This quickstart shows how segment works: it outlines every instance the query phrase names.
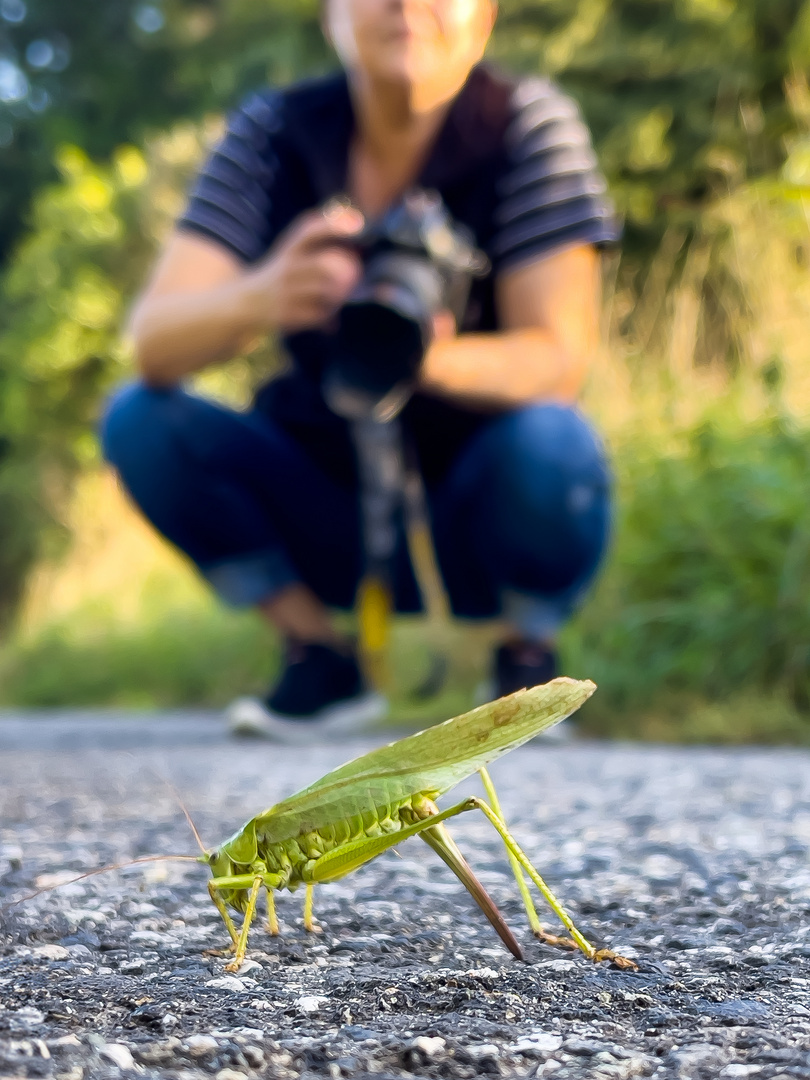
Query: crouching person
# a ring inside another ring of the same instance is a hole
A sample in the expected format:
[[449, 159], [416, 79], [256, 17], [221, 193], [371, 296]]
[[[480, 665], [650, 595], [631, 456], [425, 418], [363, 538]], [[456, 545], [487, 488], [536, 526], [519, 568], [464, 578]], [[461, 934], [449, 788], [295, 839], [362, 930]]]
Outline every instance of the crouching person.
[[[502, 617], [507, 631], [492, 660], [493, 695], [546, 681], [556, 674], [555, 636], [583, 597], [602, 559], [609, 525], [609, 474], [598, 438], [574, 406], [597, 341], [600, 280], [598, 248], [616, 239], [616, 227], [585, 128], [572, 101], [548, 80], [506, 78], [481, 60], [495, 17], [492, 0], [326, 0], [323, 25], [343, 68], [330, 77], [252, 94], [231, 117], [227, 133], [203, 167], [184, 212], [135, 308], [131, 324], [141, 381], [116, 394], [103, 421], [104, 450], [131, 496], [156, 529], [186, 554], [226, 604], [255, 606], [286, 640], [285, 666], [264, 701], [238, 703], [231, 712], [233, 727], [291, 741], [303, 741], [318, 730], [357, 731], [382, 716], [386, 703], [366, 685], [353, 645], [332, 626], [329, 609], [352, 608], [364, 565], [357, 464], [348, 423], [329, 409], [321, 391], [335, 315], [360, 281], [363, 266], [351, 240], [414, 187], [435, 191], [488, 257], [489, 270], [474, 281], [459, 320], [437, 319], [415, 391], [400, 417], [424, 479], [437, 560], [454, 614], [469, 618]], [[260, 389], [250, 410], [240, 414], [184, 391], [185, 376], [236, 354], [256, 333], [278, 335], [290, 360], [289, 370]], [[398, 611], [419, 610], [420, 598], [402, 535], [393, 560], [393, 592]]]

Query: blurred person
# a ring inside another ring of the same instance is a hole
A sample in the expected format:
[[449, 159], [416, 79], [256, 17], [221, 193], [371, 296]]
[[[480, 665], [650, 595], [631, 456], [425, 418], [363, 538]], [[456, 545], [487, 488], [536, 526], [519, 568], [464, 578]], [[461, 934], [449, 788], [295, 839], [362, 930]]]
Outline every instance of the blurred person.
[[[141, 380], [113, 397], [103, 422], [104, 451], [133, 499], [158, 530], [189, 557], [225, 603], [256, 607], [286, 641], [284, 669], [263, 701], [239, 701], [230, 712], [233, 727], [296, 742], [319, 730], [358, 731], [384, 714], [385, 702], [367, 687], [352, 642], [335, 630], [328, 609], [351, 609], [364, 567], [357, 470], [348, 424], [326, 408], [320, 384], [333, 318], [361, 278], [362, 266], [350, 240], [414, 186], [438, 191], [455, 220], [467, 226], [492, 262], [488, 274], [473, 284], [461, 324], [440, 315], [422, 366], [420, 385], [401, 416], [424, 478], [438, 562], [455, 616], [503, 619], [507, 630], [491, 661], [492, 696], [547, 681], [557, 673], [555, 639], [594, 577], [605, 548], [609, 524], [609, 476], [600, 441], [574, 406], [598, 339], [600, 280], [598, 249], [618, 237], [587, 131], [572, 100], [545, 78], [508, 78], [482, 61], [496, 14], [493, 0], [325, 0], [322, 26], [342, 65], [341, 73], [248, 96], [197, 178], [185, 210], [132, 314], [131, 326]], [[258, 390], [251, 410], [239, 414], [183, 390], [184, 377], [239, 353], [256, 335], [277, 334], [290, 361], [287, 370]], [[419, 611], [420, 599], [403, 535], [393, 564], [396, 610]]]

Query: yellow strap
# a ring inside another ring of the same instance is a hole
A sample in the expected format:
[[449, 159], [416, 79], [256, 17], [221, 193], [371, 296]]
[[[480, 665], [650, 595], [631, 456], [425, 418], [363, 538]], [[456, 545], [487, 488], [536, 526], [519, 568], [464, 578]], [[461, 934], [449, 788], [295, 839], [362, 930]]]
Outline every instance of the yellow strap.
[[375, 577], [366, 577], [360, 584], [357, 608], [360, 652], [369, 681], [379, 689], [387, 688], [389, 681], [388, 661], [387, 653], [389, 640], [392, 600], [389, 590], [383, 581]]

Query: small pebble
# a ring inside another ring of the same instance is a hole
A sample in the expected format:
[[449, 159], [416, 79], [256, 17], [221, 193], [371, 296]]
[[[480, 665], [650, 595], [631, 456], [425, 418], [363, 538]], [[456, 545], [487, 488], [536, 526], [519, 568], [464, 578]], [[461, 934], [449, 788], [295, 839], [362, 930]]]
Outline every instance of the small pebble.
[[246, 1045], [242, 1051], [244, 1056], [251, 1068], [258, 1070], [264, 1067], [266, 1060], [265, 1053], [260, 1047], [253, 1045]]
[[30, 1030], [40, 1026], [45, 1022], [45, 1014], [35, 1007], [25, 1006], [14, 1012], [10, 1013], [10, 1018], [14, 1026], [21, 1027], [27, 1030]]
[[298, 1010], [306, 1014], [315, 1014], [330, 1000], [326, 997], [317, 995], [306, 995], [301, 997], [295, 1002]]
[[409, 1045], [408, 1049], [422, 1054], [428, 1062], [442, 1054], [447, 1046], [446, 1041], [440, 1037], [431, 1037], [421, 1036], [414, 1039]]
[[501, 1052], [498, 1046], [492, 1043], [483, 1043], [481, 1044], [468, 1044], [465, 1048], [468, 1054], [477, 1061], [481, 1061], [490, 1058], [498, 1058]]
[[48, 944], [36, 947], [31, 950], [32, 955], [43, 960], [54, 961], [63, 961], [68, 959], [71, 955], [66, 947], [55, 944]]
[[67, 951], [71, 959], [78, 960], [82, 960], [91, 959], [94, 954], [89, 947], [81, 943], [77, 943], [67, 946]]
[[216, 1039], [209, 1035], [203, 1034], [194, 1034], [187, 1037], [184, 1041], [186, 1047], [191, 1055], [195, 1057], [202, 1056], [216, 1051], [218, 1047], [218, 1043]]
[[512, 1052], [523, 1054], [528, 1053], [552, 1053], [561, 1047], [563, 1040], [561, 1036], [545, 1032], [539, 1031], [520, 1038], [511, 1048]]
[[120, 1043], [110, 1043], [100, 1048], [99, 1051], [100, 1056], [110, 1061], [123, 1071], [131, 1070], [135, 1068], [135, 1063], [132, 1055], [128, 1047]]
[[234, 975], [225, 975], [208, 980], [205, 985], [211, 988], [223, 990], [235, 993], [241, 993], [246, 991], [248, 987], [244, 981]]

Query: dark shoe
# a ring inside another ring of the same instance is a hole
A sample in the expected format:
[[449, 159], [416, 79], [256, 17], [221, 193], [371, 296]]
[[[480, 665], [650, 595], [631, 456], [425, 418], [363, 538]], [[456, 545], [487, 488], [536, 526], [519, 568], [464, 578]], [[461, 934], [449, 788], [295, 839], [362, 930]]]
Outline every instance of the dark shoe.
[[228, 727], [232, 734], [267, 738], [286, 743], [306, 742], [315, 735], [346, 736], [365, 732], [387, 712], [387, 703], [383, 697], [367, 690], [355, 656], [322, 644], [290, 642], [287, 649], [284, 669], [278, 682], [265, 700], [242, 698], [232, 703], [227, 712]]
[[556, 677], [558, 668], [556, 653], [546, 645], [525, 641], [503, 643], [496, 651], [494, 658], [494, 671], [495, 697], [502, 697], [523, 688], [528, 688], [548, 682]]
[[[550, 681], [558, 675], [558, 665], [556, 653], [547, 646], [533, 642], [524, 641], [502, 644], [494, 654], [493, 675], [490, 685], [490, 698], [498, 698], [524, 688], [530, 688]], [[550, 742], [563, 742], [568, 740], [574, 731], [573, 722], [570, 718], [537, 735], [538, 740]]]

